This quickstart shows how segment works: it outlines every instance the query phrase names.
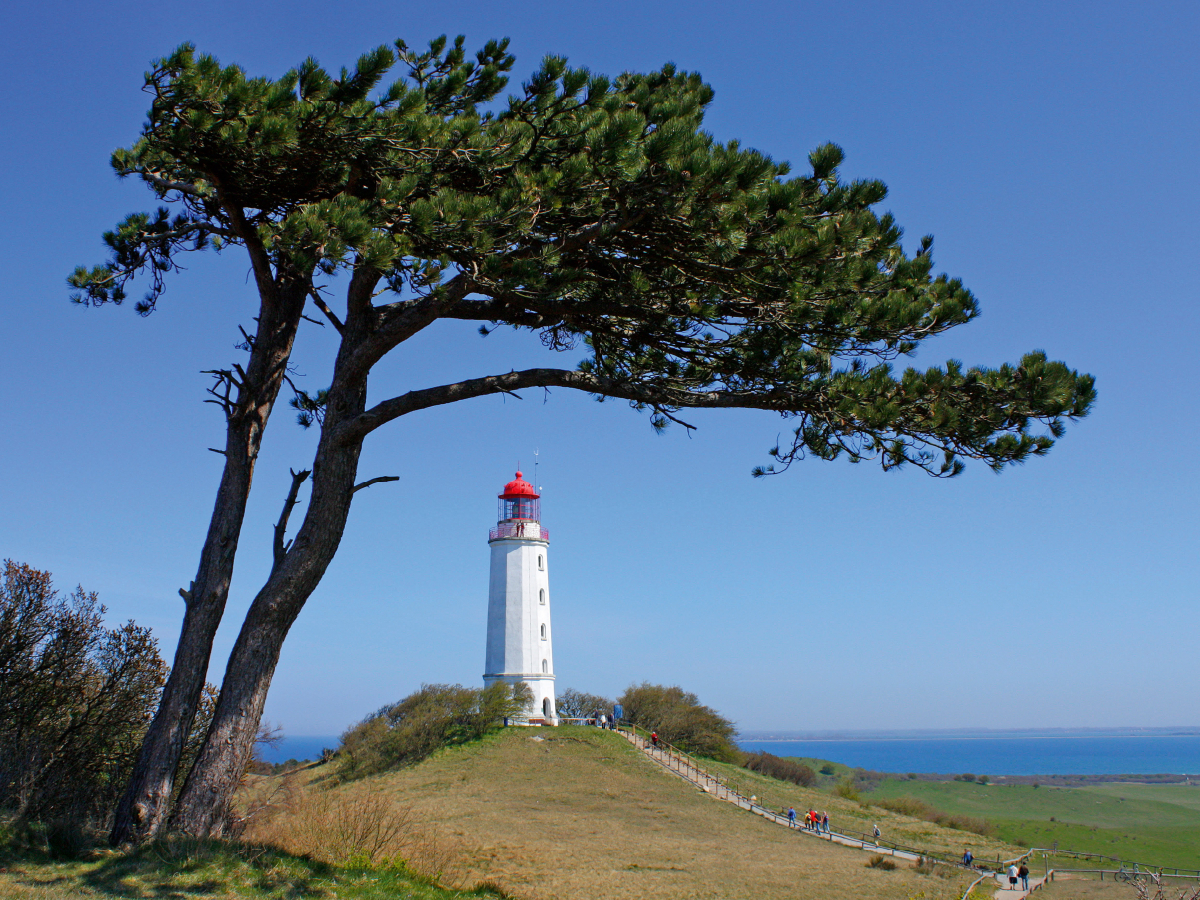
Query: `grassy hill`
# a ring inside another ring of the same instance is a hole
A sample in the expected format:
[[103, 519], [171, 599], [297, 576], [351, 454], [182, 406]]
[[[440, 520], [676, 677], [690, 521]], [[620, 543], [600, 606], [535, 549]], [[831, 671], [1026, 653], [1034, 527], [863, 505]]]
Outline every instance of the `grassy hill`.
[[[272, 805], [254, 819], [243, 846], [173, 843], [128, 856], [107, 853], [86, 862], [19, 859], [0, 869], [0, 897], [38, 898], [137, 897], [317, 898], [447, 900], [452, 897], [585, 898], [616, 900], [660, 898], [854, 898], [958, 900], [968, 880], [956, 870], [922, 873], [901, 859], [894, 870], [867, 866], [872, 853], [825, 842], [800, 831], [789, 831], [713, 798], [659, 767], [617, 735], [597, 729], [567, 726], [554, 729], [510, 728], [472, 743], [444, 750], [417, 766], [339, 785], [332, 765], [310, 767], [287, 777], [257, 778], [243, 799], [251, 805], [270, 798]], [[713, 768], [767, 805], [828, 810], [834, 828], [867, 830], [877, 822], [886, 838], [956, 855], [969, 845], [977, 857], [1013, 854], [1012, 846], [764, 777], [735, 767], [713, 764]], [[311, 847], [345, 839], [344, 847], [365, 847], [378, 830], [360, 827], [374, 816], [403, 824], [402, 833], [378, 844], [359, 859], [336, 865], [306, 857]], [[436, 872], [445, 889], [387, 859], [398, 851], [427, 873]]]
[[948, 812], [983, 817], [996, 826], [997, 836], [1016, 845], [1050, 847], [1057, 841], [1060, 848], [1110, 855], [1153, 865], [1200, 868], [1200, 786], [1180, 784], [1162, 785], [1111, 783], [1075, 788], [1023, 785], [983, 785], [961, 782], [936, 782], [887, 779], [864, 798], [873, 801], [904, 796], [915, 797]]
[[[332, 788], [334, 796], [385, 798], [423, 820], [439, 822], [459, 848], [457, 860], [442, 873], [450, 882], [467, 885], [488, 880], [521, 899], [580, 897], [619, 900], [654, 897], [757, 898], [768, 897], [855, 898], [958, 898], [967, 880], [953, 871], [949, 877], [919, 873], [902, 861], [894, 872], [866, 866], [871, 855], [776, 826], [709, 796], [658, 767], [616, 734], [593, 728], [563, 726], [555, 729], [508, 729], [471, 744], [444, 750], [420, 765]], [[834, 827], [878, 821], [885, 833], [923, 846], [959, 853], [964, 845], [1009, 854], [1011, 847], [901, 816], [862, 809], [858, 804], [728, 767], [725, 773], [741, 778], [742, 788], [773, 804], [828, 809]], [[330, 782], [328, 766], [303, 772], [310, 792], [322, 791]], [[271, 826], [288, 832], [286, 815]]]

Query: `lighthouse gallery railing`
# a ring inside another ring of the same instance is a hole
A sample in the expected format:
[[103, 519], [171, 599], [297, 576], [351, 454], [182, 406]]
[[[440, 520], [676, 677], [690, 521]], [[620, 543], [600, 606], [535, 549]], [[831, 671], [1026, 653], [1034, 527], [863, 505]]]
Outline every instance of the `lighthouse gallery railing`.
[[501, 522], [489, 531], [489, 541], [501, 539], [516, 539], [549, 541], [549, 530], [536, 521], [515, 521], [513, 522]]

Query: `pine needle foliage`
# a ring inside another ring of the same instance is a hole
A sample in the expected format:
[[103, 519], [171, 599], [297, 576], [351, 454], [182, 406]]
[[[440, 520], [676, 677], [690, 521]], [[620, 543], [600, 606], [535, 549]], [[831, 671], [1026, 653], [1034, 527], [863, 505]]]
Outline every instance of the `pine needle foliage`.
[[[803, 456], [878, 460], [886, 469], [912, 464], [940, 477], [956, 475], [968, 457], [997, 469], [1047, 452], [1068, 420], [1086, 415], [1095, 397], [1093, 379], [1035, 352], [995, 369], [947, 365], [894, 372], [892, 365], [928, 338], [976, 318], [978, 302], [958, 279], [933, 274], [931, 237], [909, 257], [893, 216], [874, 211], [887, 194], [882, 181], [841, 181], [842, 149], [830, 143], [811, 152], [803, 175], [760, 152], [717, 141], [701, 128], [713, 92], [698, 75], [673, 68], [607, 78], [550, 56], [519, 90], [499, 101], [513, 62], [505, 41], [492, 41], [469, 60], [461, 37], [450, 45], [443, 36], [418, 53], [402, 42], [376, 48], [334, 77], [310, 58], [278, 79], [255, 78], [185, 44], [146, 74], [151, 110], [140, 141], [112, 156], [118, 175], [141, 178], [166, 205], [131, 215], [105, 237], [112, 258], [98, 267], [77, 269], [70, 279], [80, 303], [121, 303], [134, 277], [149, 279], [138, 312], [153, 311], [183, 253], [241, 245], [265, 258], [256, 276], [308, 286], [315, 274], [367, 270], [394, 298], [366, 312], [375, 338], [357, 362], [366, 368], [395, 345], [418, 307], [429, 316], [480, 320], [484, 333], [501, 324], [535, 332], [549, 348], [586, 351], [568, 378], [554, 369], [516, 386], [569, 386], [626, 399], [663, 428], [685, 407], [766, 408], [795, 421], [790, 435], [754, 473], [777, 472]], [[388, 418], [383, 411], [351, 428], [359, 434]], [[399, 64], [403, 77], [385, 85], [384, 77]], [[301, 422], [312, 424], [314, 410], [301, 406]]]

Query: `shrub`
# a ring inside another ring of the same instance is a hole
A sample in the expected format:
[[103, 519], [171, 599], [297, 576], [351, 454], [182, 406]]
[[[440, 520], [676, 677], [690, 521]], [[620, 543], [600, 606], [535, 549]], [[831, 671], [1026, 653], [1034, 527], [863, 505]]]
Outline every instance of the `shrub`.
[[826, 763], [819, 770], [822, 775], [831, 776], [835, 774], [836, 770], [834, 766], [830, 763]]
[[344, 733], [338, 756], [342, 777], [356, 778], [419, 762], [443, 747], [477, 739], [501, 724], [504, 718], [524, 714], [531, 702], [528, 686], [496, 683], [481, 689], [472, 689], [457, 685], [423, 685], [421, 689], [398, 702], [384, 707]]
[[[0, 579], [0, 806], [14, 810], [19, 818], [46, 820], [56, 846], [75, 846], [79, 829], [103, 829], [130, 775], [140, 744], [168, 671], [149, 629], [131, 622], [111, 630], [102, 623], [106, 611], [96, 595], [79, 588], [64, 598], [53, 586], [50, 574], [6, 559]], [[184, 749], [183, 767], [195, 756], [212, 708], [202, 704]]]
[[891, 859], [881, 854], [874, 854], [864, 866], [868, 867], [888, 871], [896, 869], [896, 863]]
[[977, 777], [977, 782], [982, 785], [988, 784], [990, 780], [989, 776], [985, 775], [981, 775]]
[[834, 789], [836, 795], [845, 799], [855, 801], [860, 801], [860, 795], [854, 783], [853, 779], [849, 777], [845, 777], [838, 782]]
[[745, 768], [776, 779], [787, 781], [806, 787], [812, 786], [816, 779], [815, 772], [808, 766], [790, 759], [782, 758], [765, 752], [747, 753], [741, 765]]
[[995, 828], [984, 819], [969, 816], [946, 813], [933, 807], [924, 801], [910, 796], [903, 796], [879, 801], [877, 805], [894, 812], [934, 823], [946, 827], [987, 836], [994, 834]]
[[709, 707], [700, 704], [696, 695], [675, 686], [644, 684], [629, 687], [619, 699], [624, 709], [625, 719], [648, 730], [656, 731], [662, 739], [688, 752], [726, 762], [737, 763], [742, 757], [733, 740], [736, 730], [734, 724]]
[[556, 698], [555, 705], [558, 716], [568, 718], [589, 718], [600, 713], [611, 714], [613, 703], [608, 698], [576, 690], [572, 688], [567, 688]]
[[934, 817], [939, 815], [938, 811], [921, 799], [905, 795], [895, 798], [877, 801], [877, 805], [885, 809], [915, 818], [924, 819], [928, 821], [934, 821]]

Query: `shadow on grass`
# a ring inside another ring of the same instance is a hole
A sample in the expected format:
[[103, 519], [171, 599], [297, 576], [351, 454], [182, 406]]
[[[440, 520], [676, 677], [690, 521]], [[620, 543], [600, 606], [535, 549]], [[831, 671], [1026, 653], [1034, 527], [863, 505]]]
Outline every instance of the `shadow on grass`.
[[146, 898], [185, 898], [231, 893], [236, 895], [321, 898], [335, 896], [336, 871], [333, 867], [309, 859], [287, 855], [273, 849], [209, 841], [168, 839], [128, 853], [108, 857], [81, 875], [78, 882], [90, 890], [107, 895]]

